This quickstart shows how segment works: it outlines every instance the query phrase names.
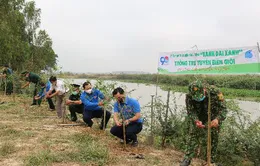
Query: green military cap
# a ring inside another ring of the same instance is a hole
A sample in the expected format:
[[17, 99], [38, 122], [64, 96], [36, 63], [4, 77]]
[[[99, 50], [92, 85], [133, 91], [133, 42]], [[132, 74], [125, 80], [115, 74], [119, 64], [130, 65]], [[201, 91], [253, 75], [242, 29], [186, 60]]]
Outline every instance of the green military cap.
[[27, 74], [28, 72], [29, 71], [25, 71], [21, 72], [21, 74]]
[[81, 86], [78, 84], [69, 84], [72, 86], [76, 88], [79, 88]]
[[200, 101], [202, 101], [205, 97], [205, 89], [203, 83], [199, 80], [192, 82], [189, 86], [189, 92], [191, 95], [193, 100]]

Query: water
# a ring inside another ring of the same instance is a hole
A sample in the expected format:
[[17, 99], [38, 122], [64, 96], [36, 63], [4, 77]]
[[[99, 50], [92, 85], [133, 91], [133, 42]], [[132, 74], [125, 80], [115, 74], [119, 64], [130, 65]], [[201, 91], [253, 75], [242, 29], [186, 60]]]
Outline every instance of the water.
[[[124, 90], [128, 92], [131, 91], [130, 96], [137, 99], [142, 107], [147, 106], [151, 101], [151, 95], [155, 95], [156, 91], [156, 86], [154, 85], [150, 85], [133, 83], [121, 82], [117, 81], [118, 85], [119, 86], [123, 86], [127, 88]], [[260, 103], [258, 102], [247, 101], [235, 100], [237, 101], [240, 108], [244, 111], [249, 114], [249, 115], [253, 121], [260, 117]], [[185, 107], [185, 95], [184, 93], [180, 93], [176, 92], [178, 93], [171, 94], [170, 103], [170, 105], [171, 109], [174, 105], [173, 100], [174, 96], [176, 99], [177, 108], [181, 109]], [[157, 96], [161, 96], [162, 100], [166, 103], [167, 95], [167, 91], [162, 90], [158, 86], [157, 92]], [[78, 84], [82, 85], [85, 80], [86, 79], [75, 79], [74, 82]], [[145, 107], [143, 111], [147, 112], [151, 110], [147, 108], [145, 110]], [[95, 80], [90, 80], [93, 85], [95, 84]], [[111, 81], [104, 81], [107, 82], [113, 82]]]

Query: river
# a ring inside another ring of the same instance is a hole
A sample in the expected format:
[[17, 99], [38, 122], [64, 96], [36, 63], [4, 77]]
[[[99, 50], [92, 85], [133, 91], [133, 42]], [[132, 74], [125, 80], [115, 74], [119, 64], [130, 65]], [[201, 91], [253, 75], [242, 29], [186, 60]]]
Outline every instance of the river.
[[[126, 92], [127, 92], [131, 91], [130, 96], [137, 99], [142, 107], [147, 106], [147, 104], [151, 102], [151, 95], [155, 95], [156, 91], [156, 86], [154, 85], [141, 84], [137, 83], [131, 83], [115, 81], [119, 85], [117, 86], [122, 86], [126, 87]], [[235, 100], [238, 104], [241, 109], [250, 116], [253, 121], [260, 117], [260, 103], [258, 102]], [[185, 94], [183, 93], [176, 92], [175, 94], [171, 93], [170, 102], [170, 107], [174, 107], [174, 103], [176, 103], [178, 109], [184, 108], [185, 106]], [[165, 91], [158, 87], [157, 91], [157, 95], [160, 96], [162, 100], [166, 103], [167, 95], [167, 91]], [[85, 80], [86, 79], [74, 79], [73, 82], [82, 85]], [[95, 85], [96, 80], [90, 80], [93, 85]], [[144, 111], [150, 111], [147, 107]], [[108, 83], [113, 81], [104, 81]], [[173, 98], [175, 98], [175, 102], [174, 101], [173, 103]]]

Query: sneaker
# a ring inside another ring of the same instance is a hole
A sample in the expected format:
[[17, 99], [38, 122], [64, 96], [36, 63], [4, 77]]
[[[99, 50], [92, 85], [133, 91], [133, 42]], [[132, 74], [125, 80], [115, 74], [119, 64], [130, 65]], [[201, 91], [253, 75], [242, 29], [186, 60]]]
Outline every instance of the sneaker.
[[36, 103], [32, 103], [31, 106], [38, 105]]
[[[126, 144], [128, 144], [132, 142], [132, 140], [128, 139], [126, 140]], [[120, 139], [120, 143], [123, 144], [124, 144], [124, 140], [122, 139]]]
[[189, 166], [191, 162], [191, 160], [189, 159], [184, 159], [180, 164], [180, 166]]
[[131, 145], [133, 146], [131, 147], [137, 147], [138, 145], [138, 141], [133, 141]]

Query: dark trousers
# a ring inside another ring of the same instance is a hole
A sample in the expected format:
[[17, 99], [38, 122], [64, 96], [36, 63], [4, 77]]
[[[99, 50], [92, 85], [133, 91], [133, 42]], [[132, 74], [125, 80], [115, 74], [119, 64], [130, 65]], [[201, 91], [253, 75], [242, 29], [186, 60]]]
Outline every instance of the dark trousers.
[[33, 103], [31, 104], [36, 105], [36, 102], [35, 97], [37, 94], [37, 93], [39, 86], [38, 87], [39, 83], [37, 83], [39, 82], [35, 83], [35, 86], [33, 94]]
[[49, 108], [54, 110], [55, 108], [55, 106], [52, 100], [52, 98], [47, 98], [47, 101], [49, 105]]
[[6, 85], [7, 83], [6, 88], [6, 93], [7, 95], [11, 95], [12, 92], [13, 94], [13, 84], [11, 80], [7, 80]]
[[[104, 122], [103, 124], [104, 117], [103, 119], [104, 114], [104, 110], [102, 109], [98, 110], [93, 110], [95, 111], [88, 110], [84, 110], [83, 115], [83, 119], [86, 124], [90, 127], [94, 124], [93, 123], [92, 118], [102, 118], [101, 124], [100, 125], [100, 129], [104, 128], [103, 127]], [[109, 120], [111, 116], [111, 113], [108, 111], [106, 111], [105, 127], [106, 127]]]
[[[49, 108], [54, 110], [55, 108], [55, 106], [51, 98], [47, 98], [47, 101], [49, 105]], [[39, 99], [37, 104], [40, 106], [42, 102], [42, 98], [40, 99]]]
[[[142, 128], [142, 123], [133, 122], [131, 123], [130, 124], [126, 126], [126, 131], [125, 129], [126, 133], [125, 133], [126, 135], [126, 140], [137, 141], [137, 134], [141, 132]], [[116, 136], [121, 139], [125, 138], [123, 136], [123, 126], [113, 126], [110, 131], [112, 135]]]
[[72, 104], [74, 105], [69, 105], [69, 109], [71, 116], [71, 121], [76, 121], [77, 120], [77, 116], [76, 113], [78, 113], [82, 114], [84, 110], [84, 105], [83, 104], [79, 105], [76, 105]]

